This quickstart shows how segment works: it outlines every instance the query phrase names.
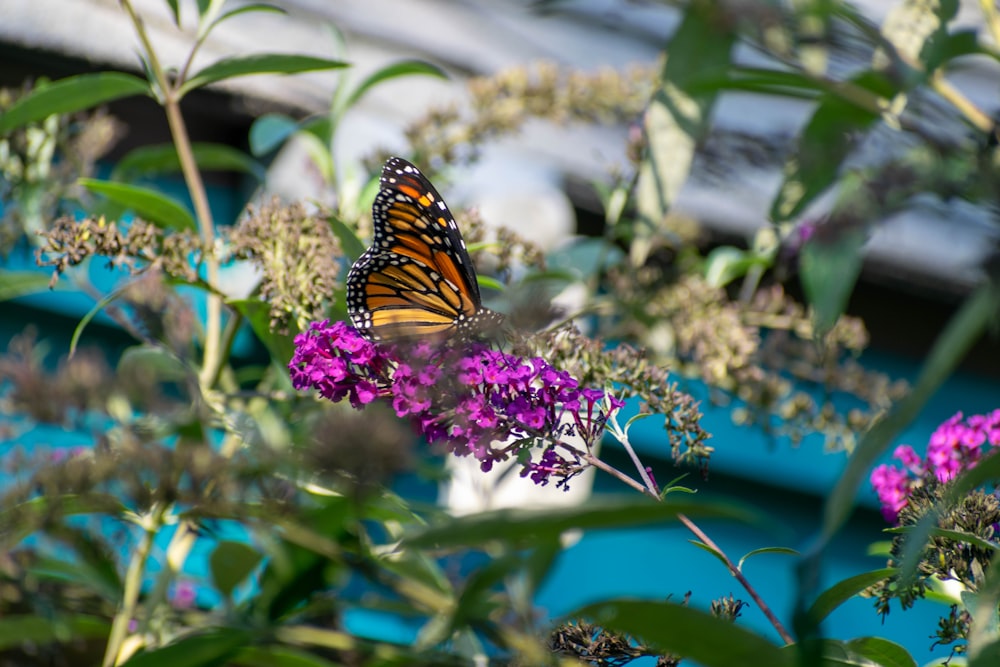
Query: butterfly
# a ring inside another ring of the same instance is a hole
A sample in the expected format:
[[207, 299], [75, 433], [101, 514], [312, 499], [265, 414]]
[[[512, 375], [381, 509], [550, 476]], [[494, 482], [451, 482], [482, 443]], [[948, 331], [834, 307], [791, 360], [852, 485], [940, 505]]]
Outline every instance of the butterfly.
[[354, 326], [369, 340], [384, 341], [428, 339], [443, 340], [451, 338], [468, 339], [498, 327], [502, 323], [503, 315], [483, 307], [475, 270], [456, 222], [444, 201], [429, 181], [414, 165], [399, 157], [390, 157], [382, 168], [380, 188], [373, 205], [374, 234], [372, 244], [352, 266], [347, 279], [347, 310]]

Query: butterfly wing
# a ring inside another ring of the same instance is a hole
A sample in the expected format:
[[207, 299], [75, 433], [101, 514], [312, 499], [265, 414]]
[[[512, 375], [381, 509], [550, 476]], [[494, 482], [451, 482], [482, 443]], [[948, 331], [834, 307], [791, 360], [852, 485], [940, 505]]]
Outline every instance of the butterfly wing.
[[454, 218], [437, 191], [415, 166], [399, 158], [390, 158], [383, 168], [379, 191], [373, 206], [374, 229], [373, 244], [352, 267], [347, 284], [348, 309], [353, 323], [362, 333], [376, 340], [427, 337], [445, 337], [457, 330], [478, 329], [498, 321], [500, 316], [483, 308], [474, 268]]

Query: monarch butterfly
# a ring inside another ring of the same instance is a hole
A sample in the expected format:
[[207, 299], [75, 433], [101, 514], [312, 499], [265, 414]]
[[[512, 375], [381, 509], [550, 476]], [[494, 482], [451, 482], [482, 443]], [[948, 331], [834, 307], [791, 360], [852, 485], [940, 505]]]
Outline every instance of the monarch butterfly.
[[483, 307], [475, 270], [455, 220], [444, 201], [426, 177], [413, 165], [399, 157], [390, 157], [382, 168], [380, 188], [373, 205], [374, 232], [372, 245], [352, 266], [347, 279], [347, 309], [354, 326], [368, 339], [379, 341], [425, 339], [468, 338], [498, 326], [503, 316]]

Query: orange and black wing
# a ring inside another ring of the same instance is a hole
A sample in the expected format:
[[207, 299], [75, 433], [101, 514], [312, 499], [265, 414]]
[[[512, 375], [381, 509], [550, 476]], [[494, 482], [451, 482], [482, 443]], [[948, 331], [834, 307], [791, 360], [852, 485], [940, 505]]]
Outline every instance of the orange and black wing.
[[474, 268], [454, 218], [443, 200], [431, 184], [416, 167], [404, 160], [394, 157], [385, 162], [380, 181], [380, 189], [373, 206], [374, 232], [372, 245], [352, 267], [347, 280], [347, 306], [353, 323], [364, 335], [376, 340], [431, 337], [444, 338], [458, 331], [475, 331], [498, 321], [500, 316], [483, 308]]

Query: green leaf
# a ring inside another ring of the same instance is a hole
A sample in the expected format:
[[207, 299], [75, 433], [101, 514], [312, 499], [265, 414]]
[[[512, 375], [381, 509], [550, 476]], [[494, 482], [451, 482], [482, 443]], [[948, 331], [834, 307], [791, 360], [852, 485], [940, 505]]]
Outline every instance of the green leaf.
[[26, 643], [43, 644], [84, 639], [101, 639], [107, 637], [110, 631], [110, 624], [106, 619], [81, 614], [44, 618], [32, 615], [8, 615], [0, 616], [0, 650], [15, 649], [23, 647]]
[[282, 540], [270, 549], [266, 566], [260, 575], [260, 592], [252, 599], [251, 608], [270, 623], [291, 613], [319, 592], [325, 590], [338, 569], [342, 568], [341, 546], [327, 535], [337, 536], [341, 534], [343, 522], [347, 515], [346, 509], [338, 498], [332, 498], [326, 508], [312, 513], [314, 518], [306, 526], [287, 521], [274, 521]]
[[743, 556], [737, 564], [737, 569], [742, 570], [744, 563], [752, 557], [762, 554], [777, 554], [797, 556], [800, 554], [797, 550], [786, 547], [764, 547], [762, 548], [754, 549]]
[[[117, 181], [180, 172], [181, 167], [175, 146], [170, 143], [150, 146], [142, 146], [130, 152], [117, 163], [112, 173], [112, 180]], [[191, 146], [197, 166], [204, 171], [230, 171], [250, 174], [260, 181], [265, 180], [266, 172], [264, 167], [245, 153], [230, 146], [212, 143], [195, 143]]]
[[247, 630], [232, 628], [218, 628], [186, 636], [179, 640], [160, 648], [139, 652], [124, 664], [128, 667], [175, 667], [179, 665], [186, 667], [216, 667], [227, 663], [238, 650], [254, 641], [254, 634]]
[[117, 99], [134, 95], [151, 93], [147, 81], [130, 74], [115, 72], [103, 72], [69, 77], [39, 86], [16, 102], [0, 115], [0, 135], [4, 135], [26, 124], [41, 120], [53, 114], [71, 113], [87, 109]]
[[229, 300], [227, 303], [244, 317], [257, 337], [270, 353], [272, 360], [284, 366], [291, 360], [295, 348], [294, 343], [295, 331], [284, 334], [273, 332], [270, 325], [270, 305], [258, 299]]
[[[856, 143], [851, 137], [862, 137], [861, 132], [870, 128], [880, 117], [879, 113], [860, 107], [835, 91], [823, 96], [809, 121], [799, 136], [798, 145], [785, 166], [783, 183], [772, 204], [770, 214], [773, 221], [780, 222], [796, 217], [818, 196], [833, 184], [844, 161]], [[889, 100], [896, 92], [886, 78], [876, 72], [865, 72], [851, 80], [855, 86]]]
[[0, 270], [0, 301], [4, 301], [35, 293], [42, 292], [48, 289], [50, 279], [48, 275], [34, 271], [8, 271]]
[[[798, 646], [787, 647], [783, 652], [790, 653], [794, 651], [800, 652], [800, 664], [809, 664], [818, 667], [916, 667], [916, 663], [906, 650], [891, 641], [876, 637], [864, 637], [845, 642], [840, 640], [830, 639], [810, 640]], [[805, 658], [813, 661], [808, 663], [802, 663]]]
[[728, 621], [717, 618], [703, 611], [670, 602], [614, 599], [584, 607], [566, 616], [570, 618], [587, 618], [607, 629], [625, 633], [638, 638], [661, 651], [690, 659], [705, 667], [759, 666], [777, 667], [794, 665], [794, 654], [784, 651], [764, 638]]
[[179, 4], [179, 0], [166, 0], [168, 6], [171, 12], [175, 24], [179, 29], [181, 18]]
[[111, 602], [117, 602], [120, 598], [123, 588], [115, 570], [106, 568], [98, 569], [85, 562], [70, 562], [42, 556], [26, 570], [33, 575], [40, 578], [75, 584], [97, 593]]
[[855, 575], [836, 583], [825, 591], [815, 600], [807, 613], [810, 620], [817, 625], [830, 614], [844, 603], [865, 589], [884, 580], [897, 572], [896, 568], [884, 568]]
[[[929, 531], [928, 536], [939, 537], [989, 550], [997, 551], [1000, 547], [997, 543], [967, 532], [958, 530], [951, 530], [934, 527]], [[893, 534], [908, 534], [913, 532], [913, 526], [905, 526], [885, 530], [885, 532]]]
[[285, 10], [277, 6], [264, 3], [250, 3], [224, 13], [212, 23], [212, 28], [231, 18], [242, 14], [255, 12], [274, 13], [284, 15], [288, 13]]
[[846, 646], [857, 655], [870, 660], [881, 667], [917, 667], [917, 663], [904, 647], [881, 637], [862, 637], [847, 641]]
[[230, 598], [234, 589], [250, 575], [260, 562], [262, 558], [262, 554], [249, 545], [240, 542], [228, 541], [221, 541], [210, 556], [210, 567], [214, 585], [222, 593], [225, 598]]
[[181, 381], [190, 376], [193, 372], [181, 359], [162, 347], [145, 344], [129, 347], [122, 353], [117, 366], [117, 373], [123, 373], [131, 369], [139, 369], [147, 372], [151, 371], [156, 378], [161, 381]]
[[414, 75], [425, 75], [445, 79], [449, 78], [447, 73], [433, 64], [420, 60], [404, 60], [389, 65], [379, 69], [366, 77], [351, 93], [343, 105], [343, 109], [349, 109], [355, 104], [372, 88], [382, 82], [396, 78]]
[[110, 303], [118, 298], [127, 286], [113, 290], [101, 298], [80, 320], [75, 327], [69, 345], [69, 357], [74, 356], [83, 333], [86, 328], [96, 315]]
[[274, 150], [300, 129], [300, 124], [285, 114], [275, 113], [269, 113], [261, 116], [252, 123], [249, 133], [249, 144], [251, 153], [259, 157], [267, 154]]
[[532, 544], [572, 529], [617, 528], [676, 520], [679, 514], [695, 517], [726, 518], [750, 524], [766, 525], [762, 517], [734, 504], [672, 501], [656, 502], [648, 499], [631, 497], [624, 499], [602, 499], [581, 507], [573, 507], [542, 509], [505, 509], [458, 517], [409, 531], [404, 535], [403, 545], [408, 548], [474, 546], [498, 540], [519, 544]]
[[654, 236], [659, 233], [667, 212], [688, 176], [698, 141], [708, 128], [710, 113], [718, 94], [718, 89], [706, 90], [699, 85], [706, 77], [716, 77], [729, 67], [735, 36], [719, 19], [714, 3], [693, 3], [688, 5], [680, 25], [674, 33], [667, 48], [668, 57], [662, 71], [660, 85], [645, 113], [645, 128], [648, 145], [647, 154], [640, 165], [636, 193], [639, 223], [635, 229], [630, 250], [630, 258], [633, 265], [642, 265], [648, 253]]
[[921, 57], [928, 72], [945, 66], [959, 57], [982, 54], [986, 53], [979, 42], [977, 29], [965, 29], [943, 35], [935, 39], [924, 52], [926, 55]]
[[812, 306], [815, 331], [814, 335], [818, 340], [830, 331], [845, 310], [857, 279], [860, 274], [863, 259], [861, 249], [868, 238], [866, 232], [860, 229], [851, 229], [832, 239], [814, 237], [802, 247], [799, 259], [800, 280], [808, 302]]
[[799, 72], [739, 66], [734, 65], [715, 76], [706, 76], [694, 84], [690, 89], [694, 93], [709, 93], [719, 90], [735, 90], [802, 99], [814, 99], [824, 90], [817, 80]]
[[137, 215], [148, 221], [165, 228], [176, 230], [196, 230], [197, 226], [194, 218], [186, 209], [175, 201], [154, 190], [127, 184], [91, 179], [79, 179], [79, 183], [92, 192], [105, 196], [110, 200], [132, 211]]
[[232, 663], [244, 667], [340, 667], [342, 663], [335, 663], [304, 650], [288, 646], [269, 646], [265, 647], [243, 647], [234, 655]]
[[756, 265], [767, 267], [769, 263], [767, 258], [751, 250], [746, 250], [730, 246], [721, 246], [712, 250], [707, 256], [704, 269], [706, 282], [712, 287], [723, 287], [735, 279], [745, 276], [750, 269]]
[[342, 61], [295, 54], [254, 54], [254, 55], [226, 58], [206, 67], [186, 81], [180, 88], [181, 95], [214, 82], [242, 76], [262, 74], [290, 74], [311, 71], [333, 69], [347, 67], [348, 63]]
[[358, 238], [357, 234], [344, 223], [337, 216], [330, 216], [327, 219], [335, 236], [339, 240], [341, 250], [348, 261], [352, 264], [365, 252], [366, 248], [365, 244]]
[[0, 513], [0, 546], [12, 547], [40, 528], [45, 521], [58, 517], [65, 517], [86, 514], [103, 514], [111, 516], [119, 516], [127, 510], [119, 499], [110, 494], [89, 493], [85, 496], [80, 496], [68, 494], [60, 496], [38, 497], [3, 509]]

